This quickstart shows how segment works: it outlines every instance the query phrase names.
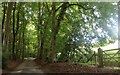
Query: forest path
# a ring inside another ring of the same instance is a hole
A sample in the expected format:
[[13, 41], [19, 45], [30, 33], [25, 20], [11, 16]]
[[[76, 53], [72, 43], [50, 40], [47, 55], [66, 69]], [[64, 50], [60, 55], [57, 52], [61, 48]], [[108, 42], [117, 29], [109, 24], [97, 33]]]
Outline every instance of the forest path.
[[43, 71], [39, 69], [39, 65], [38, 65], [34, 62], [34, 58], [31, 58], [27, 59], [21, 64], [13, 71], [10, 73], [43, 73]]

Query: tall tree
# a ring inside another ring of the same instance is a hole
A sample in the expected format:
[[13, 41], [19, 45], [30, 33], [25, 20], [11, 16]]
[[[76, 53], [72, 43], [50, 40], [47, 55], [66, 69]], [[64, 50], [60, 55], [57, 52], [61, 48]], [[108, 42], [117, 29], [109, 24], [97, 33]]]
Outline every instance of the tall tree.
[[5, 24], [5, 28], [3, 40], [3, 48], [4, 50], [2, 51], [7, 51], [8, 50], [9, 38], [10, 26], [10, 21], [11, 13], [13, 8], [14, 2], [9, 2], [8, 5], [7, 11]]
[[12, 46], [12, 59], [16, 60], [14, 59], [16, 59], [15, 50], [15, 23], [16, 25], [15, 20], [15, 13], [16, 7], [16, 3], [14, 3], [13, 14], [13, 39], [12, 43], [13, 41]]
[[51, 43], [51, 49], [50, 47], [51, 51], [51, 57], [50, 55], [51, 59], [51, 62], [54, 62], [54, 59], [56, 55], [56, 37], [58, 33], [60, 28], [60, 24], [64, 17], [65, 12], [67, 8], [68, 2], [64, 2], [61, 7], [60, 13], [59, 13], [57, 18], [56, 16], [56, 4], [54, 1], [52, 4], [52, 30]]

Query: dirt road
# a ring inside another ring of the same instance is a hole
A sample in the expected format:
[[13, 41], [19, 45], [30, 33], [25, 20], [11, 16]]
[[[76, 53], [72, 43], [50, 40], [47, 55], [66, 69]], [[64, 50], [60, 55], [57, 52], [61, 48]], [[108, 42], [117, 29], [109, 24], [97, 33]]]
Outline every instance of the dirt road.
[[35, 63], [33, 58], [28, 58], [30, 59], [27, 59], [20, 65], [13, 71], [10, 73], [42, 73], [44, 72], [40, 70], [38, 65]]

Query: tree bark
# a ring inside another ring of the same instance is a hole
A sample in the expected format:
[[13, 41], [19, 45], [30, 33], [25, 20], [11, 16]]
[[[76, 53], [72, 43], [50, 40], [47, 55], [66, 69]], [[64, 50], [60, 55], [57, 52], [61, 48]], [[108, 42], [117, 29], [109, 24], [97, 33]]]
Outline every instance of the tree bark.
[[52, 30], [51, 43], [50, 53], [50, 57], [49, 61], [50, 63], [54, 62], [55, 52], [56, 51], [55, 48], [56, 36], [55, 23], [55, 15], [56, 5], [55, 7], [56, 3], [54, 1], [52, 4]]
[[9, 2], [8, 5], [6, 17], [5, 26], [5, 30], [3, 40], [3, 48], [4, 50], [2, 51], [7, 51], [8, 50], [9, 38], [10, 26], [10, 18], [13, 7], [14, 2]]
[[43, 39], [44, 35], [43, 30], [44, 32], [43, 27], [42, 21], [43, 13], [43, 7], [41, 6], [43, 6], [39, 1], [38, 6], [39, 11], [38, 16], [38, 42], [39, 40], [38, 44], [39, 46], [38, 50], [39, 54], [38, 52], [38, 57], [39, 59], [43, 59], [43, 51], [44, 47], [43, 49], [44, 43], [44, 37]]
[[42, 14], [40, 13], [44, 13], [42, 11], [42, 7], [41, 9], [42, 5], [41, 6], [39, 2], [39, 20], [40, 32], [40, 59], [42, 59], [43, 49], [43, 32], [42, 28], [43, 30], [42, 25]]
[[4, 33], [3, 29], [4, 29], [5, 18], [6, 10], [6, 5], [5, 7], [6, 3], [3, 3], [4, 7], [3, 5], [4, 8], [3, 13], [2, 26], [2, 45], [3, 43], [3, 39]]
[[16, 3], [14, 4], [13, 13], [13, 39], [12, 43], [13, 41], [12, 46], [12, 59], [15, 60], [16, 59], [15, 50], [15, 13], [16, 7]]
[[[16, 22], [16, 26], [15, 30], [16, 28], [15, 33], [15, 37], [16, 35], [15, 40], [16, 38], [15, 42], [16, 44], [15, 45], [16, 49], [15, 47], [16, 51], [16, 58], [19, 59], [20, 59], [20, 50], [19, 46], [20, 48], [19, 43], [20, 45], [19, 34], [20, 33], [19, 30], [20, 26], [19, 25], [20, 17], [19, 19], [20, 15], [20, 11], [21, 7], [20, 9], [21, 3], [19, 3], [17, 9], [18, 7], [17, 15], [16, 16], [17, 20]], [[17, 41], [18, 41], [18, 42], [17, 43]]]
[[59, 31], [60, 27], [60, 22], [63, 20], [65, 12], [67, 8], [68, 2], [64, 2], [61, 8], [61, 10], [57, 18], [57, 19], [56, 21], [56, 16], [55, 15], [56, 11], [55, 2], [53, 2], [52, 7], [52, 33], [51, 42], [51, 46], [50, 50], [51, 48], [50, 58], [50, 62], [52, 62], [53, 64], [56, 54], [56, 37]]
[[[24, 59], [25, 53], [25, 31], [26, 27], [25, 18], [25, 12], [23, 11], [22, 18], [23, 16], [23, 20], [21, 21], [23, 21], [22, 28], [22, 59]], [[22, 8], [23, 9], [24, 11], [24, 8]]]
[[37, 39], [38, 37], [38, 53], [37, 57], [39, 60], [41, 56], [40, 55], [40, 41], [41, 43], [40, 34], [40, 23], [41, 25], [40, 15], [41, 5], [39, 1], [38, 6], [38, 24], [37, 29], [38, 33], [36, 34], [38, 34]]

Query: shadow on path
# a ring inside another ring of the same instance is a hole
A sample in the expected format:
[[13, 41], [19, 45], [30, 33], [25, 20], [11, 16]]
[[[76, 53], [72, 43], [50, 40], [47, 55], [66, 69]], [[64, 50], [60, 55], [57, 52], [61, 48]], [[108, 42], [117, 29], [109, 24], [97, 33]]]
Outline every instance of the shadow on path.
[[43, 73], [43, 71], [39, 69], [39, 65], [38, 65], [34, 62], [34, 58], [31, 58], [27, 59], [20, 65], [13, 71], [10, 73]]

